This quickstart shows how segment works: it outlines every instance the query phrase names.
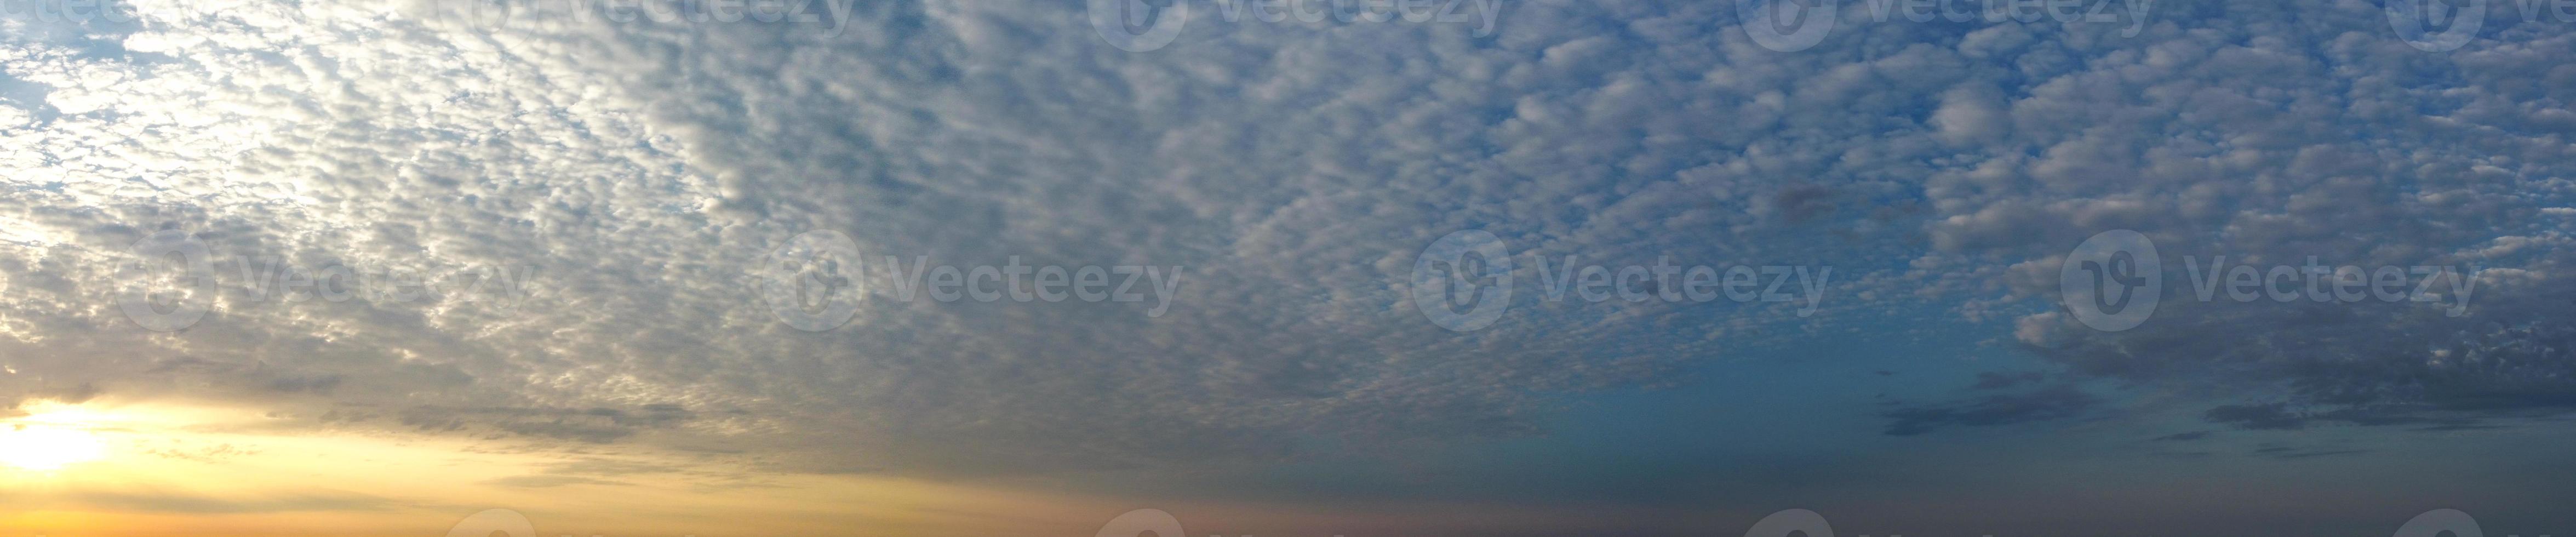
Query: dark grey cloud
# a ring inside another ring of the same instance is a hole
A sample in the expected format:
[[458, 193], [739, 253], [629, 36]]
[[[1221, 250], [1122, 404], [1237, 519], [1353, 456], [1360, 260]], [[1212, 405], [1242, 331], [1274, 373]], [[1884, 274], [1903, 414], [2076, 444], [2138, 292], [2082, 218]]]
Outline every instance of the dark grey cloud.
[[[424, 431], [496, 431], [523, 436], [594, 443], [606, 443], [624, 439], [644, 431], [678, 427], [694, 419], [695, 413], [671, 404], [651, 404], [632, 409], [598, 407], [582, 409], [500, 407], [474, 407], [460, 408], [423, 406], [404, 409], [397, 414], [397, 421], [402, 425]], [[365, 420], [347, 415], [335, 415], [336, 421], [355, 422]]]
[[1883, 412], [1881, 416], [1890, 420], [1884, 432], [1892, 436], [1908, 436], [1924, 434], [1948, 427], [1982, 427], [2073, 419], [2084, 416], [2102, 404], [2102, 400], [2071, 384], [2059, 384], [2016, 393], [1986, 395], [1944, 405], [1908, 406]]
[[2306, 428], [2312, 424], [2328, 423], [2358, 426], [2409, 426], [2428, 431], [2451, 431], [2509, 427], [2481, 419], [2497, 417], [2494, 413], [2445, 411], [2435, 407], [2416, 405], [2380, 405], [2334, 406], [2318, 408], [2296, 407], [2288, 403], [2225, 405], [2213, 408], [2204, 415], [2207, 421], [2258, 430], [2290, 430]]
[[2265, 444], [2253, 451], [2254, 455], [2279, 460], [2293, 460], [2368, 454], [2371, 450], [2355, 449], [2342, 449], [2298, 447], [2273, 444]]

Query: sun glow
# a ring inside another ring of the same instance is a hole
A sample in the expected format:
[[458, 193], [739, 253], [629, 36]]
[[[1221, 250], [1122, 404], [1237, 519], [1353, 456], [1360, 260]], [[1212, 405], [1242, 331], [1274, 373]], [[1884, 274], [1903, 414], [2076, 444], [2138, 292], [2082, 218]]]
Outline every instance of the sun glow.
[[57, 470], [73, 464], [98, 460], [105, 456], [105, 445], [95, 435], [85, 430], [45, 425], [22, 425], [0, 432], [0, 464], [24, 470], [39, 471]]
[[20, 419], [0, 421], [0, 465], [21, 470], [45, 472], [59, 470], [72, 465], [99, 460], [107, 455], [107, 444], [92, 430], [102, 425], [94, 419], [102, 416], [88, 409], [73, 405], [39, 403], [30, 407], [33, 414]]

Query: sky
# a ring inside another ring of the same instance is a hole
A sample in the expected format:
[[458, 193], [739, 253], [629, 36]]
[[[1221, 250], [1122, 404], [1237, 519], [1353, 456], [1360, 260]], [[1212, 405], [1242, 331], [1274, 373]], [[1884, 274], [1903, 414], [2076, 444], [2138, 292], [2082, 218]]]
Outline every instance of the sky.
[[0, 3], [0, 537], [287, 536], [1679, 536], [2514, 536], [2575, 533], [2576, 435], [2576, 157], [2576, 4], [2553, 0], [1475, 0], [1333, 1], [13, 0]]

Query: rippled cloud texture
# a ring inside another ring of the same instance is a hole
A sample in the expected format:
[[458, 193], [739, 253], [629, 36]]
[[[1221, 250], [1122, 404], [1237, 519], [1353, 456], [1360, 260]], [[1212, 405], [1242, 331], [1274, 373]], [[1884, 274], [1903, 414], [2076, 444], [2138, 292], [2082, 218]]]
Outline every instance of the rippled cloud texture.
[[[557, 462], [474, 487], [621, 490], [647, 474], [708, 495], [848, 474], [1107, 498], [1210, 489], [1328, 512], [1333, 502], [1265, 468], [1568, 437], [1557, 413], [1600, 395], [1705, 385], [1731, 360], [1835, 339], [1959, 336], [2031, 359], [2014, 367], [1917, 357], [1974, 379], [1811, 420], [1921, 443], [1998, 427], [2108, 423], [2156, 446], [2255, 432], [2546, 427], [2576, 403], [2576, 276], [2571, 276], [2576, 160], [2576, 24], [2491, 23], [2464, 49], [2427, 53], [2400, 37], [2376, 2], [2156, 2], [2143, 20], [2104, 24], [1872, 21], [1868, 3], [1846, 2], [1837, 29], [1812, 48], [1781, 53], [1748, 38], [1734, 2], [1507, 1], [1484, 23], [1227, 21], [1204, 1], [1169, 46], [1136, 53], [1111, 46], [1076, 2], [812, 2], [812, 22], [614, 20], [558, 3], [475, 9], [468, 2], [251, 2], [134, 0], [131, 21], [12, 18], [0, 26], [0, 374], [0, 402], [179, 404], [255, 410], [260, 435], [349, 435], [541, 454]], [[2462, 311], [2418, 303], [2196, 302], [2180, 268], [2154, 320], [2122, 333], [2089, 329], [2059, 309], [2059, 267], [2076, 243], [2113, 228], [2141, 231], [2171, 260], [2225, 256], [2267, 264], [2475, 266], [2476, 298]], [[1491, 231], [1525, 259], [1617, 265], [1834, 266], [1813, 313], [1802, 303], [1542, 301], [1532, 262], [1510, 313], [1488, 329], [1460, 333], [1431, 323], [1412, 302], [1414, 261], [1431, 241], [1467, 228]], [[889, 271], [928, 265], [1179, 266], [1167, 312], [1151, 301], [899, 301]], [[771, 250], [812, 229], [846, 232], [862, 255], [867, 298], [838, 329], [803, 331], [774, 315], [757, 276]], [[135, 244], [168, 229], [216, 255], [209, 315], [170, 333], [138, 327], [117, 301], [135, 288], [177, 289]], [[368, 511], [387, 501], [462, 515], [489, 505], [461, 491], [433, 500], [314, 493], [201, 506], [104, 495], [85, 503], [139, 511]], [[282, 283], [335, 266], [448, 282], [433, 296], [292, 294]], [[1561, 531], [1699, 532], [1685, 521], [1637, 522], [1612, 500]], [[1493, 499], [1423, 497], [1510, 530]], [[2261, 458], [2346, 451], [2296, 441]], [[576, 454], [657, 454], [604, 462]]]

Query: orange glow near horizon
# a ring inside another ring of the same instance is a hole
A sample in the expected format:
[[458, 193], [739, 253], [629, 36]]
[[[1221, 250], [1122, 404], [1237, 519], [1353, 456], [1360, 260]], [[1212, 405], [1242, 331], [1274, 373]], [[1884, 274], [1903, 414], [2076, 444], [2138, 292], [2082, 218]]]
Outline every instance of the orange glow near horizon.
[[80, 404], [38, 403], [21, 408], [29, 415], [0, 420], [0, 429], [50, 430], [33, 438], [59, 440], [33, 448], [14, 437], [0, 461], [0, 537], [421, 537], [447, 535], [470, 515], [497, 508], [525, 514], [538, 536], [591, 535], [610, 537], [764, 537], [841, 536], [968, 537], [1093, 535], [1112, 518], [1135, 509], [1156, 508], [1178, 513], [1193, 528], [1247, 528], [1230, 534], [1409, 534], [1471, 521], [1494, 531], [1583, 524], [1602, 514], [1584, 510], [1520, 509], [1500, 513], [1481, 505], [1416, 505], [1351, 512], [1185, 500], [1112, 497], [1042, 492], [991, 482], [946, 482], [878, 474], [811, 474], [760, 470], [735, 456], [659, 451], [633, 445], [526, 441], [467, 435], [325, 428], [269, 410], [195, 402], [95, 400]]
[[[1134, 505], [875, 475], [817, 475], [758, 471], [729, 456], [667, 452], [620, 444], [589, 444], [323, 427], [261, 409], [192, 402], [94, 400], [83, 403], [36, 402], [21, 407], [25, 415], [0, 422], [0, 537], [286, 536], [442, 535], [469, 514], [496, 508], [525, 512], [542, 535], [672, 536], [783, 535], [1024, 535], [1036, 524], [1078, 530]], [[583, 474], [567, 469], [588, 467], [627, 468], [616, 475]]]

